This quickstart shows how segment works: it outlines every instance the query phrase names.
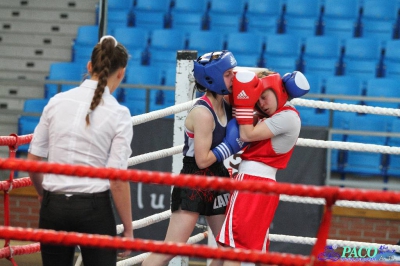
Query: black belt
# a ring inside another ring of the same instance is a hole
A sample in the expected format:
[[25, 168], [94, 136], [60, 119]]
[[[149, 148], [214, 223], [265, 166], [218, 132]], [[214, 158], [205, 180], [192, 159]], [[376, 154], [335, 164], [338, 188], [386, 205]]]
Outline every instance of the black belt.
[[45, 189], [44, 193], [51, 197], [70, 197], [86, 199], [95, 198], [103, 198], [110, 197], [110, 190], [107, 190], [103, 192], [91, 193], [70, 192], [60, 191], [50, 192], [52, 191], [46, 191]]

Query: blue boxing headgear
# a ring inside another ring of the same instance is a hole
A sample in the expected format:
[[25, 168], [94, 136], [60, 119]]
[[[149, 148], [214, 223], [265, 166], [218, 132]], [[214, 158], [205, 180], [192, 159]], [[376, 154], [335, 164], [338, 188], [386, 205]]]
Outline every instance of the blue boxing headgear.
[[214, 92], [220, 95], [226, 95], [230, 93], [226, 87], [223, 76], [225, 71], [226, 71], [237, 66], [237, 62], [232, 53], [224, 49], [223, 51], [207, 53], [199, 57], [194, 63], [194, 76], [197, 82], [201, 85], [209, 90]]

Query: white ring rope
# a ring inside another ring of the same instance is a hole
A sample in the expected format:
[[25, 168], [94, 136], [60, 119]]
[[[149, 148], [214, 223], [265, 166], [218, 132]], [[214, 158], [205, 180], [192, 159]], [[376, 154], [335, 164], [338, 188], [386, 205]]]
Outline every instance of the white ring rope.
[[334, 110], [352, 112], [363, 113], [374, 114], [385, 115], [396, 116], [400, 116], [400, 109], [388, 108], [369, 106], [350, 104], [321, 101], [296, 98], [291, 100], [292, 104], [301, 106], [317, 108]]
[[[117, 262], [117, 266], [128, 266], [135, 265], [142, 262], [146, 258], [152, 253], [148, 252], [147, 253], [143, 253], [134, 257], [132, 257], [128, 259]], [[192, 244], [197, 243], [206, 238], [207, 236], [207, 232], [203, 232], [205, 233], [200, 233], [189, 238], [189, 239], [187, 242], [187, 244]]]
[[[379, 210], [396, 212], [400, 212], [400, 205], [396, 204], [380, 203], [357, 201], [337, 200], [334, 205], [340, 207], [357, 208], [362, 209]], [[322, 198], [301, 197], [299, 196], [292, 196], [281, 194], [280, 196], [280, 200], [288, 202], [299, 203], [309, 204], [324, 205], [326, 204], [326, 200]]]
[[[372, 246], [378, 248], [378, 249], [383, 246], [391, 251], [394, 250], [399, 253], [400, 249], [400, 246], [396, 245], [390, 245], [374, 243], [364, 242], [351, 241], [341, 240], [334, 240], [328, 239], [327, 242], [328, 245], [332, 245], [336, 244], [336, 245], [341, 247], [346, 246], [353, 247], [368, 246], [368, 247]], [[281, 242], [294, 243], [301, 244], [314, 245], [316, 241], [316, 238], [306, 237], [291, 236], [275, 234], [270, 234], [270, 241]]]

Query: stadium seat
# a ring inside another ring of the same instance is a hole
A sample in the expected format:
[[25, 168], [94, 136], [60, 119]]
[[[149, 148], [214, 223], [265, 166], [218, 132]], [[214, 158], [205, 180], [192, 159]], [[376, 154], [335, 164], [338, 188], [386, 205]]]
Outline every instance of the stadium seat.
[[278, 29], [278, 24], [281, 19], [282, 14], [282, 4], [280, 4], [280, 1], [270, 0], [259, 1], [257, 0], [247, 0], [247, 10], [245, 14], [245, 19], [244, 23], [245, 31], [256, 31], [266, 33], [277, 33]]
[[295, 107], [299, 111], [301, 120], [301, 125], [304, 126], [309, 126], [328, 127], [329, 125], [329, 110], [321, 110], [314, 108], [298, 106]]
[[334, 36], [343, 39], [351, 38], [357, 36], [357, 24], [356, 20], [351, 19], [347, 19], [332, 17], [326, 17], [328, 18], [324, 18], [323, 24], [322, 29], [323, 27], [323, 35], [328, 36]]
[[226, 49], [232, 52], [235, 56], [239, 54], [256, 55], [260, 56], [263, 52], [265, 44], [263, 36], [252, 32], [232, 32], [226, 35]]
[[193, 31], [188, 33], [188, 47], [187, 45], [188, 50], [197, 50], [199, 56], [209, 52], [225, 49], [224, 48], [225, 39], [223, 35], [216, 31]]
[[[383, 175], [382, 166], [382, 154], [378, 153], [370, 152], [352, 151], [348, 151], [347, 160], [345, 171], [348, 173], [358, 174], [370, 176], [371, 175]], [[365, 114], [357, 116], [357, 118], [350, 121], [349, 125], [349, 129], [365, 132], [371, 131], [378, 132], [387, 132], [389, 128], [386, 120], [381, 118], [383, 116]], [[384, 136], [361, 135], [349, 134], [346, 142], [366, 143], [369, 144], [382, 145], [386, 145], [386, 137]]]
[[208, 13], [208, 20], [209, 30], [218, 31], [225, 33], [236, 31], [243, 31], [244, 27], [243, 25], [244, 23], [243, 17], [245, 9], [245, 0], [238, 0], [234, 1], [230, 0], [210, 0], [210, 7]]
[[340, 40], [336, 37], [330, 36], [310, 36], [305, 39], [304, 44], [304, 49], [301, 64], [301, 68], [304, 73], [330, 76], [335, 75], [339, 72], [340, 66], [341, 44]]
[[134, 26], [144, 28], [150, 30], [161, 29], [166, 27], [169, 23], [168, 18], [168, 14], [170, 7], [170, 0], [135, 0], [136, 4], [134, 5], [133, 12], [133, 18], [132, 18]]
[[97, 25], [82, 25], [84, 26], [79, 26], [77, 30], [76, 38], [74, 39], [73, 46], [78, 45], [88, 45], [94, 47], [99, 40], [99, 26]]
[[341, 52], [341, 42], [339, 38], [330, 36], [310, 36], [305, 39], [304, 46], [304, 51], [303, 53], [305, 61], [308, 58], [332, 58], [339, 59]]
[[181, 29], [187, 31], [187, 32], [192, 31], [197, 31], [206, 28], [206, 14], [208, 6], [208, 0], [173, 0], [173, 6], [171, 10], [172, 28]]
[[111, 31], [120, 27], [125, 27], [132, 26], [133, 21], [131, 21], [132, 19], [132, 11], [129, 9], [109, 9], [107, 13], [107, 29]]
[[361, 80], [355, 77], [349, 76], [330, 76], [326, 78], [325, 85], [325, 93], [328, 94], [332, 95], [355, 96], [362, 96], [362, 85]]
[[[376, 78], [367, 80], [366, 85], [366, 96], [369, 97], [397, 98], [398, 98], [400, 94], [399, 85], [399, 79], [383, 78]], [[367, 100], [365, 103], [370, 106], [376, 106], [390, 108], [399, 108], [400, 103], [389, 102], [385, 102], [373, 100]]]
[[156, 29], [158, 30], [153, 30], [150, 37], [151, 38], [150, 47], [149, 45], [150, 51], [155, 50], [164, 50], [169, 51], [173, 50], [173, 51], [185, 49], [186, 43], [186, 33], [182, 32], [182, 30], [172, 29]]
[[[162, 86], [162, 72], [159, 67], [149, 66], [133, 66], [128, 68], [126, 72], [126, 77], [125, 84], [131, 84], [144, 86], [149, 85]], [[148, 100], [147, 95], [151, 95], [150, 94], [149, 90], [153, 90], [150, 88], [137, 87], [129, 88], [124, 88], [121, 93], [122, 94], [122, 98], [120, 103], [125, 106], [130, 110], [132, 116], [145, 113]]]
[[236, 53], [238, 54], [234, 54], [235, 58], [236, 59], [239, 66], [254, 67], [263, 67], [263, 60], [259, 54], [254, 54]]
[[299, 70], [297, 66], [300, 62], [301, 46], [302, 46], [301, 39], [297, 36], [285, 34], [272, 34], [266, 36], [266, 45], [264, 58], [265, 62], [265, 66], [270, 68], [276, 71], [281, 74], [294, 71], [295, 70]]
[[397, 40], [390, 40], [386, 41], [385, 48], [384, 61], [386, 62], [390, 61], [395, 62], [400, 62], [400, 40], [396, 39]]
[[[50, 64], [49, 75], [45, 78], [48, 80], [68, 81], [72, 81], [81, 82], [87, 72], [86, 67], [87, 62], [59, 62]], [[45, 98], [49, 99], [50, 98], [60, 91], [61, 91], [61, 87], [59, 88], [57, 84], [45, 84]], [[78, 86], [80, 84], [76, 84], [74, 87]]]
[[397, 1], [391, 0], [387, 1], [371, 0], [362, 0], [362, 18], [364, 21], [369, 20], [394, 21], [397, 18], [398, 14], [399, 3]]
[[384, 68], [383, 73], [384, 71], [384, 77], [389, 78], [395, 78], [400, 79], [400, 62], [388, 61], [387, 60], [384, 64]]
[[321, 9], [323, 2], [318, 0], [284, 0], [283, 3], [285, 7], [285, 16], [302, 17], [307, 17], [318, 18], [321, 14]]
[[381, 56], [382, 52], [382, 43], [379, 39], [375, 38], [368, 38], [365, 37], [361, 38], [349, 38], [344, 41], [344, 59], [355, 60], [379, 60]]
[[370, 79], [378, 76], [379, 70], [379, 61], [377, 60], [356, 60], [346, 59], [343, 61], [344, 71], [344, 75], [347, 75], [357, 77], [364, 80]]
[[362, 37], [371, 38], [376, 38], [383, 41], [392, 39], [395, 35], [395, 21], [391, 21], [371, 20], [362, 20], [361, 25], [361, 27]]
[[273, 55], [265, 54], [264, 57], [264, 63], [265, 67], [273, 71], [277, 72], [282, 76], [286, 73], [290, 73], [296, 70], [300, 70], [297, 67], [299, 62], [299, 58], [296, 56], [286, 56], [284, 57], [280, 55]]
[[143, 50], [148, 46], [149, 42], [150, 35], [150, 31], [142, 28], [134, 27], [119, 27], [115, 29], [114, 28], [113, 35], [117, 40], [119, 42], [124, 45], [127, 49], [128, 51], [137, 49], [141, 49]]
[[302, 43], [300, 38], [296, 36], [292, 35], [284, 34], [268, 34], [266, 37], [266, 44], [265, 53], [268, 55], [290, 56], [294, 56], [299, 57], [301, 53]]
[[173, 12], [171, 15], [171, 28], [175, 29], [179, 29], [187, 32], [196, 31], [202, 30], [204, 27], [204, 20], [205, 20], [203, 12], [199, 12], [195, 13], [194, 12], [190, 13]]
[[287, 17], [287, 15], [284, 19], [284, 32], [285, 34], [294, 35], [300, 37], [304, 39], [308, 37], [308, 36], [312, 36], [317, 35], [318, 31], [319, 20], [318, 18], [302, 17], [297, 17], [293, 16]]
[[360, 12], [360, 1], [358, 0], [324, 0], [323, 4], [324, 10], [323, 17], [326, 18], [331, 18], [350, 19], [357, 20]]
[[162, 50], [152, 49], [152, 50], [149, 55], [149, 65], [152, 66], [157, 66], [161, 68], [162, 69], [167, 68], [171, 68], [175, 69], [177, 64], [177, 58], [176, 60], [177, 52], [173, 50]]
[[215, 14], [211, 15], [210, 13], [209, 18], [209, 30], [220, 32], [224, 34], [231, 32], [237, 32], [241, 31], [242, 27], [242, 21], [243, 21], [242, 17], [232, 14]]

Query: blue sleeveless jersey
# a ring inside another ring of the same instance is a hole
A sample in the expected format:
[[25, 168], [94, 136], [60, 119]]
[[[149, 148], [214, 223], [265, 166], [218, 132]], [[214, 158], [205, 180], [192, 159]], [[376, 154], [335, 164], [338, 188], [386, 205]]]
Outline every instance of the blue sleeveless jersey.
[[[213, 109], [212, 104], [206, 96], [202, 96], [192, 107], [189, 112], [194, 108], [200, 105], [206, 107], [210, 111], [214, 118], [215, 126], [213, 133], [212, 143], [210, 149], [212, 149], [222, 142], [223, 138], [225, 137], [226, 131], [226, 125], [224, 126], [221, 125], [217, 116]], [[185, 137], [183, 152], [183, 156], [194, 157], [194, 133], [187, 130], [185, 126], [185, 132], [184, 139]], [[223, 101], [226, 117], [227, 115], [227, 123], [232, 119], [232, 109], [230, 105]]]

